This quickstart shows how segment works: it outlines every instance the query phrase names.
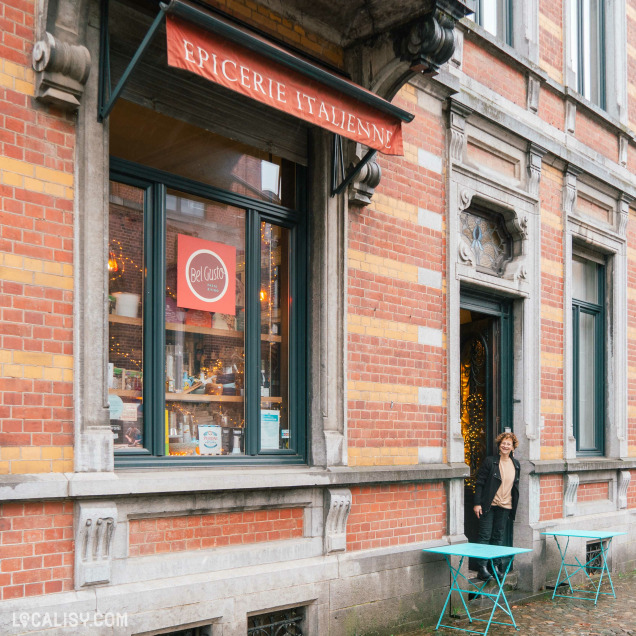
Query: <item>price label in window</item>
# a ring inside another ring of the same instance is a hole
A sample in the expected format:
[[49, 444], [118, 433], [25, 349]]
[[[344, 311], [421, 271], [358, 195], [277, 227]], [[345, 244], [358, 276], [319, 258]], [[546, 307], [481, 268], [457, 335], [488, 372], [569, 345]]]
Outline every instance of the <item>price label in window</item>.
[[177, 303], [179, 307], [235, 315], [236, 311], [235, 293], [236, 279], [236, 249], [232, 246], [179, 234], [177, 265], [178, 269], [177, 286]]

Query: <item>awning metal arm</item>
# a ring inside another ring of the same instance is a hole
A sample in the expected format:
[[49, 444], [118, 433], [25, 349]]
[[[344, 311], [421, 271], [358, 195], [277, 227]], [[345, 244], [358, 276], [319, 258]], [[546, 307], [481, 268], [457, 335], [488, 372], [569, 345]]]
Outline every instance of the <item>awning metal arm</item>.
[[[342, 144], [342, 138], [336, 134], [334, 138], [332, 161], [332, 174], [331, 197], [341, 194], [360, 172], [362, 168], [374, 158], [377, 153], [376, 149], [369, 149], [362, 159], [345, 174]], [[338, 179], [338, 167], [340, 170], [340, 184], [337, 183]]]
[[137, 64], [151, 42], [165, 16], [171, 7], [172, 0], [165, 3], [160, 3], [160, 12], [156, 17], [113, 91], [111, 92], [109, 29], [108, 24], [108, 0], [103, 0], [102, 5], [100, 49], [99, 107], [98, 118], [100, 122], [107, 118], [124, 88]]

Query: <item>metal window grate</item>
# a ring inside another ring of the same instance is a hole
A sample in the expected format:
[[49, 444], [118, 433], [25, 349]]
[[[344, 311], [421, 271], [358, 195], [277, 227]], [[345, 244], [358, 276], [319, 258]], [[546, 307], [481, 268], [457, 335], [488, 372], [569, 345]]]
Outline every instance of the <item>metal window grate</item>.
[[304, 618], [304, 607], [297, 607], [284, 610], [271, 612], [249, 617], [247, 633], [248, 636], [303, 636], [302, 625]]
[[586, 571], [588, 575], [599, 573], [602, 568], [602, 564], [601, 541], [591, 542], [586, 544]]

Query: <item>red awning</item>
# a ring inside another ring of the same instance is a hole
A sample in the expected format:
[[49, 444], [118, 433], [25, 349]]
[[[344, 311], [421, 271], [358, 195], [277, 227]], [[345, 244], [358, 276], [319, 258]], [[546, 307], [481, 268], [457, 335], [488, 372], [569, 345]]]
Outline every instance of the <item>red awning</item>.
[[[206, 29], [173, 15], [167, 15], [167, 49], [169, 65], [195, 73], [226, 88], [389, 155], [403, 155], [401, 122], [411, 120], [412, 116], [359, 86], [330, 74], [329, 85], [297, 70], [288, 62], [279, 62], [274, 59], [278, 53], [286, 60], [292, 55], [270, 43], [266, 44], [274, 53], [267, 56]], [[319, 70], [294, 56], [300, 67], [305, 66]], [[321, 69], [315, 75], [327, 75]], [[355, 94], [361, 95], [363, 99], [356, 99]], [[347, 90], [338, 90], [339, 84]], [[263, 40], [257, 40], [262, 47]]]

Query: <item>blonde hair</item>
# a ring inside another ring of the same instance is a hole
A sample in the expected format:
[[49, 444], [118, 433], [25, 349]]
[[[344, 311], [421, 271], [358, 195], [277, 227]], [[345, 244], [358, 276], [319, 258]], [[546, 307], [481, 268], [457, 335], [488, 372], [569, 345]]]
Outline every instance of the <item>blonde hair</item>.
[[499, 434], [495, 440], [496, 445], [498, 450], [501, 443], [504, 439], [511, 439], [513, 446], [513, 450], [517, 448], [519, 443], [518, 439], [514, 433], [510, 432], [505, 432], [500, 434]]

